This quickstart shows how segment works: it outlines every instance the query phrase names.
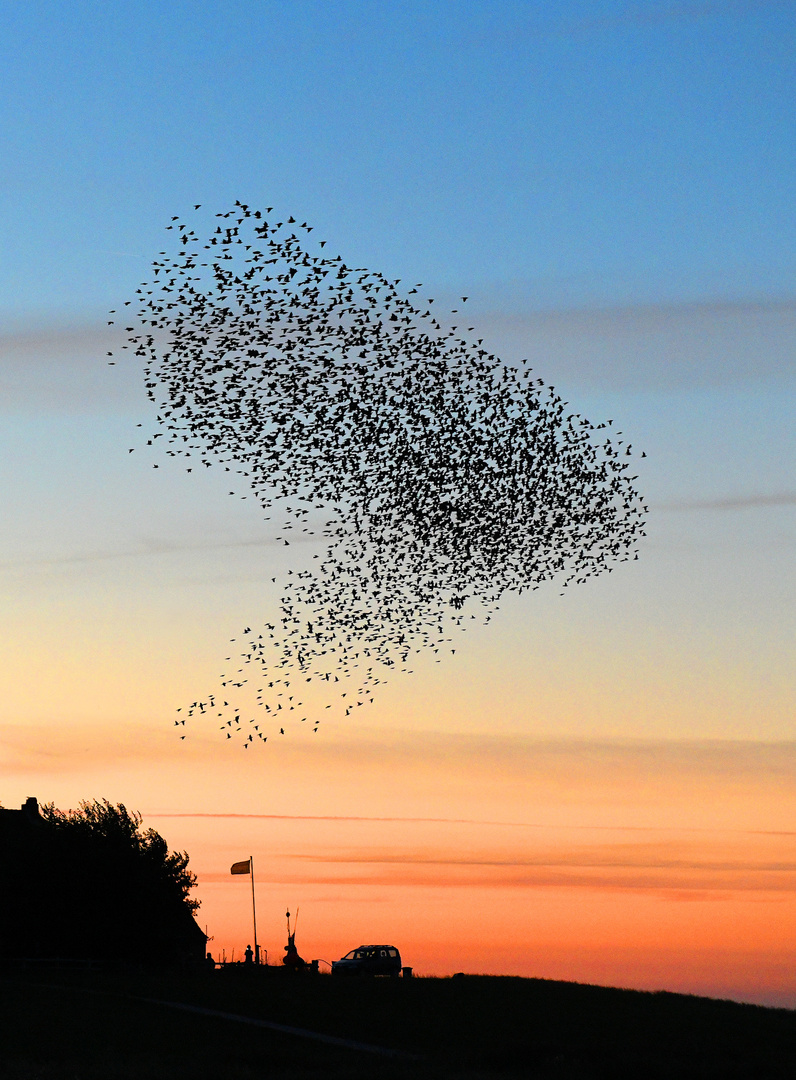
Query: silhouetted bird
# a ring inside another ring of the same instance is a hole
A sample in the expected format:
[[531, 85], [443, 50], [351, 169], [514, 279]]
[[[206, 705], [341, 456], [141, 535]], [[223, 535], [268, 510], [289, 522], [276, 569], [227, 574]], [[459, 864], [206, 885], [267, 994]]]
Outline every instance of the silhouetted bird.
[[[278, 626], [268, 625], [267, 640], [247, 626], [239, 667], [221, 675], [226, 697], [247, 694], [271, 718], [283, 707], [277, 699], [298, 675], [329, 688], [343, 680], [340, 711], [365, 703], [389, 670], [407, 671], [410, 655], [450, 645], [450, 631], [464, 629], [468, 606], [480, 607], [488, 623], [504, 593], [535, 589], [544, 581], [580, 582], [631, 557], [644, 530], [644, 512], [621, 441], [596, 442], [592, 433], [605, 428], [566, 411], [566, 403], [526, 366], [510, 367], [408, 299], [423, 283], [403, 294], [398, 281], [311, 251], [296, 233], [312, 231], [292, 218], [271, 224], [264, 213], [237, 201], [232, 209], [214, 216], [204, 238], [185, 223], [176, 224], [177, 252], [154, 261], [152, 280], [141, 285], [140, 327], [128, 329], [172, 457], [198, 456], [208, 469], [214, 462], [246, 479], [268, 519], [277, 507], [286, 520], [278, 534], [300, 524], [304, 538], [318, 537], [317, 567], [287, 573]], [[263, 685], [253, 687], [244, 671], [248, 664], [262, 667]], [[230, 699], [218, 713], [242, 709]], [[205, 712], [198, 701], [186, 713]], [[315, 525], [311, 511], [326, 511]]]

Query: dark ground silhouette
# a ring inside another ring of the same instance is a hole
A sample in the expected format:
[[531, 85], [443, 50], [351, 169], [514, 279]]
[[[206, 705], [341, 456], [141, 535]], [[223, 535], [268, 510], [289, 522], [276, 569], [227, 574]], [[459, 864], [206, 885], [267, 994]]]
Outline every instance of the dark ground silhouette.
[[[259, 977], [255, 969], [235, 979], [222, 972], [193, 976], [104, 978], [84, 976], [47, 976], [11, 971], [0, 968], [0, 1013], [9, 1026], [4, 1041], [4, 1080], [123, 1080], [165, 1080], [188, 1075], [193, 1080], [261, 1080], [268, 1077], [381, 1078], [385, 1080], [483, 1080], [522, 1077], [552, 1080], [791, 1080], [796, 1056], [796, 1012], [665, 993], [655, 994], [529, 979], [468, 976], [445, 979], [334, 979], [323, 975]], [[221, 1018], [190, 1014], [155, 1003], [165, 1001], [189, 1003], [239, 1016], [254, 1017], [417, 1055], [409, 1061], [335, 1047]]]

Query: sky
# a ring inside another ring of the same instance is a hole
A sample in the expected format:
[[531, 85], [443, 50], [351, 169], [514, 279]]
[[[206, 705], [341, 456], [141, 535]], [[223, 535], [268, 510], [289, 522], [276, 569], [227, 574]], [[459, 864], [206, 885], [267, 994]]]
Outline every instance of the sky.
[[[335, 959], [360, 943], [394, 943], [418, 973], [491, 972], [689, 992], [796, 1007], [796, 731], [794, 726], [796, 218], [794, 213], [796, 8], [784, 2], [395, 2], [0, 3], [0, 491], [0, 621], [0, 803], [13, 808], [32, 795], [65, 809], [95, 797], [123, 803], [190, 856], [213, 955], [238, 956], [252, 939], [249, 879], [229, 876], [231, 862], [254, 856], [259, 939], [272, 961], [283, 955], [285, 910], [301, 907], [296, 943], [305, 958]], [[492, 623], [469, 631], [442, 664], [421, 656], [411, 676], [393, 677], [359, 715], [244, 751], [208, 721], [175, 730], [175, 710], [215, 688], [230, 639], [275, 615], [277, 579], [293, 566], [252, 501], [233, 500], [216, 469], [189, 475], [141, 443], [155, 422], [135, 362], [105, 363], [120, 340], [106, 313], [135, 295], [174, 215], [228, 209], [235, 199], [307, 220], [348, 263], [426, 285], [441, 307], [466, 294], [478, 335], [506, 362], [524, 361], [594, 423], [609, 419], [644, 453], [637, 481], [651, 511], [639, 558], [576, 587], [508, 598]]]

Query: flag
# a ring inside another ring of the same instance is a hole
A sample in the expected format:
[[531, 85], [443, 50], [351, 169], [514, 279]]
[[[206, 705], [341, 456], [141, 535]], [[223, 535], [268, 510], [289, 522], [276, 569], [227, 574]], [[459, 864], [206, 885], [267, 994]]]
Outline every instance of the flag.
[[231, 867], [231, 875], [246, 875], [250, 873], [250, 860], [248, 859], [244, 861], [234, 863]]

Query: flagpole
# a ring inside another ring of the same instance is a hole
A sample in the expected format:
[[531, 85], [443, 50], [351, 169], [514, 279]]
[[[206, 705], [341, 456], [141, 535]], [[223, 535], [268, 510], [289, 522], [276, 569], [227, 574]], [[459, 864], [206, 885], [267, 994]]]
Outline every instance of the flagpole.
[[254, 875], [253, 858], [250, 854], [250, 869], [252, 889], [253, 921], [254, 941], [255, 963], [260, 964], [260, 955], [257, 941], [256, 920], [255, 893], [255, 884]]

